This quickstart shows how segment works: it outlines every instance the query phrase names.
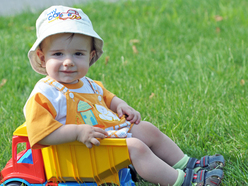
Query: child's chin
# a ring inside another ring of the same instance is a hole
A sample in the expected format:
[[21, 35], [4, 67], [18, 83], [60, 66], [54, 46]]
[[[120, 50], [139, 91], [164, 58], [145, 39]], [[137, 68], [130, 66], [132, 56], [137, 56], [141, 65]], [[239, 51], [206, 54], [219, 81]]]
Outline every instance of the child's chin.
[[74, 84], [78, 82], [78, 80], [63, 80], [58, 82], [61, 82], [59, 83], [66, 84]]

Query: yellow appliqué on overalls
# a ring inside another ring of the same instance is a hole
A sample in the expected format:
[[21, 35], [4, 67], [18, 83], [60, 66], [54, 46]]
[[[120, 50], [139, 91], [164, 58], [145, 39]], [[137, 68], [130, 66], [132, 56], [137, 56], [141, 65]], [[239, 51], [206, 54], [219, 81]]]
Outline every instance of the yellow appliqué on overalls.
[[85, 123], [86, 123], [93, 126], [98, 124], [98, 123], [92, 111], [92, 107], [91, 105], [84, 101], [81, 101], [81, 99], [78, 103], [77, 110], [81, 115], [84, 122]]

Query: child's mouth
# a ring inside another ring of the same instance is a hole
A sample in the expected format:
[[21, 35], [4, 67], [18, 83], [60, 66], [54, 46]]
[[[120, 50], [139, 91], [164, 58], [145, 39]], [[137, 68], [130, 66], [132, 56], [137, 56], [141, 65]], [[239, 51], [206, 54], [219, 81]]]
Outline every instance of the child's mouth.
[[71, 71], [67, 70], [68, 71], [60, 71], [63, 73], [70, 74], [71, 73], [75, 73], [75, 71]]

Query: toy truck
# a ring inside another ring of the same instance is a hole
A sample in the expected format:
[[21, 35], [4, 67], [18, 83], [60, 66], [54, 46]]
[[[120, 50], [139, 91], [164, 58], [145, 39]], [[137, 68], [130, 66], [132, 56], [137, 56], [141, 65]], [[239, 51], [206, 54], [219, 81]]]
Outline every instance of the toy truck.
[[[31, 186], [95, 186], [109, 184], [110, 183], [114, 185], [125, 186], [135, 186], [132, 176], [128, 167], [131, 163], [125, 139], [113, 139], [109, 138], [101, 140], [100, 146], [95, 146], [90, 149], [80, 142], [74, 142], [51, 146], [40, 149], [31, 149], [30, 146], [27, 135], [26, 127], [25, 123], [17, 128], [13, 134], [12, 143], [12, 158], [7, 163], [1, 172], [1, 186], [20, 186], [22, 185]], [[18, 153], [17, 148], [18, 144], [25, 144], [25, 149]]]

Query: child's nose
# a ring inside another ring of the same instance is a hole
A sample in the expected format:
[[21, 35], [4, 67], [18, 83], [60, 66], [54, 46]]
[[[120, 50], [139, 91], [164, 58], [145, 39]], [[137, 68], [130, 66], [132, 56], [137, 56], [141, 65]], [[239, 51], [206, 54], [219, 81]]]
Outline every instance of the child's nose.
[[63, 63], [64, 66], [74, 66], [73, 60], [70, 58], [66, 58]]

